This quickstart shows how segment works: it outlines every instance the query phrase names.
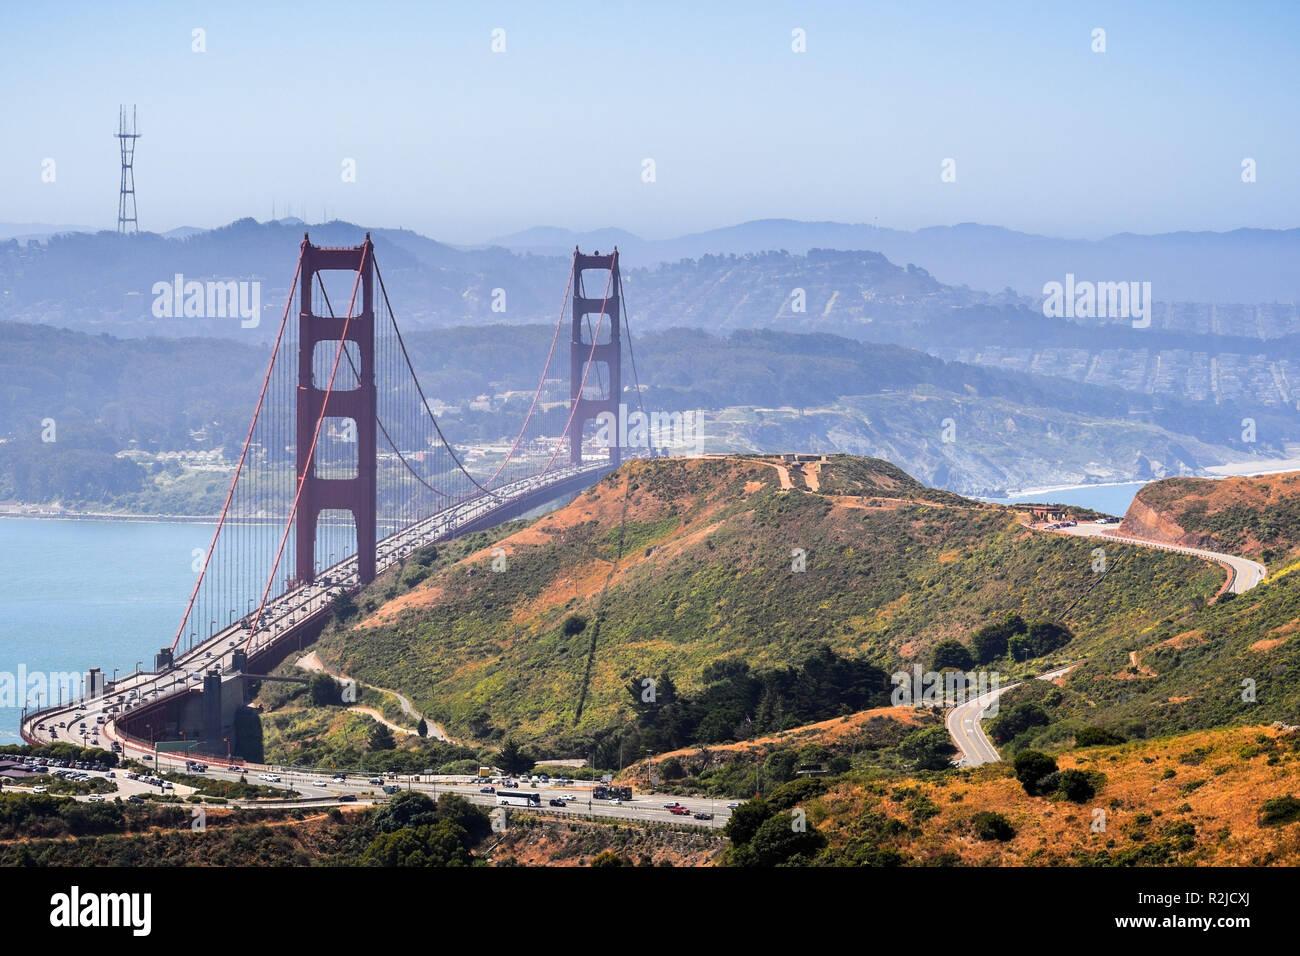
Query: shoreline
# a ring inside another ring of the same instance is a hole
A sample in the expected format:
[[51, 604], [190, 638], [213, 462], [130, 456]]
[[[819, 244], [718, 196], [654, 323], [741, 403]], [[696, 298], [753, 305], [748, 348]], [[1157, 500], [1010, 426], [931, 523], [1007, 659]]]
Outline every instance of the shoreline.
[[[215, 524], [220, 515], [184, 515], [83, 512], [35, 512], [0, 510], [0, 518], [24, 518], [42, 520], [70, 520], [162, 523]], [[1205, 467], [1203, 475], [1165, 476], [1170, 477], [1198, 477], [1214, 480], [1232, 477], [1256, 477], [1300, 471], [1300, 458], [1274, 458], [1231, 462]], [[1034, 487], [1017, 490], [1007, 490], [1001, 496], [970, 495], [976, 500], [995, 503], [1008, 502], [1012, 499], [1044, 496], [1058, 493], [1146, 484], [1163, 479], [1152, 478]], [[1023, 503], [1052, 503], [1045, 499], [1041, 502], [1018, 502]], [[274, 520], [268, 518], [265, 523], [275, 524]]]
[[42, 512], [0, 511], [0, 519], [9, 518], [43, 520], [117, 521], [124, 522], [216, 524], [219, 519], [218, 515], [204, 516], [184, 515], [78, 512], [62, 512], [58, 513]]
[[[1204, 468], [1205, 474], [1169, 476], [1164, 477], [1197, 477], [1212, 480], [1234, 477], [1258, 477], [1300, 471], [1300, 459], [1256, 459], [1247, 461], [1225, 463]], [[1132, 485], [1143, 485], [1163, 479], [1151, 478], [1040, 487], [1006, 492], [997, 498], [981, 498], [981, 500], [998, 501], [1015, 498], [1053, 494], [1066, 491], [1075, 491]]]
[[[1158, 479], [1133, 479], [1126, 481], [1103, 482], [1033, 488], [1015, 491], [1009, 491], [1004, 495], [994, 498], [983, 498], [980, 500], [995, 501], [1001, 501], [1010, 499], [1053, 494], [1059, 492], [1134, 485], [1142, 485]], [[1039, 503], [1037, 502], [1023, 502], [1027, 503]], [[1041, 503], [1052, 503], [1045, 501]]]

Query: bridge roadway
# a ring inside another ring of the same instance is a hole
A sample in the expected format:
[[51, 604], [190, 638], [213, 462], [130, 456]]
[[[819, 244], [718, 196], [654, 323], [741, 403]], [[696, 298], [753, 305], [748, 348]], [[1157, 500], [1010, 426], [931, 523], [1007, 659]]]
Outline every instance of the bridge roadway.
[[[186, 757], [156, 753], [152, 742], [134, 738], [116, 724], [125, 713], [137, 716], [182, 696], [200, 691], [204, 674], [214, 669], [227, 672], [233, 652], [248, 644], [248, 665], [255, 667], [259, 657], [266, 661], [327, 617], [332, 599], [343, 592], [360, 590], [355, 555], [324, 570], [313, 584], [294, 586], [266, 605], [258, 633], [248, 642], [251, 614], [176, 657], [171, 668], [160, 672], [136, 671], [110, 683], [100, 698], [79, 698], [23, 714], [20, 731], [24, 740], [36, 746], [60, 740], [96, 747], [119, 743], [125, 755], [159, 761], [163, 766], [183, 768]], [[377, 567], [380, 573], [420, 547], [512, 520], [556, 498], [589, 487], [614, 468], [603, 458], [516, 481], [437, 513], [383, 539], [377, 546]], [[227, 764], [243, 771], [244, 763], [203, 757], [210, 765]]]

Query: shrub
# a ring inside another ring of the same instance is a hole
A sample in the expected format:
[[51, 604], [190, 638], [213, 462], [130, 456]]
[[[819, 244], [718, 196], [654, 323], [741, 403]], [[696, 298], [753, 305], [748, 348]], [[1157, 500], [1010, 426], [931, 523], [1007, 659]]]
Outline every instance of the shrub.
[[1046, 726], [1050, 721], [1049, 715], [1037, 703], [1025, 702], [1015, 706], [999, 716], [990, 726], [990, 734], [997, 743], [1006, 743], [1023, 732], [1035, 726]]
[[1013, 765], [1016, 777], [1029, 795], [1040, 795], [1039, 786], [1042, 779], [1057, 771], [1056, 761], [1048, 755], [1038, 751], [1026, 750], [1016, 755]]
[[1127, 739], [1122, 735], [1098, 726], [1090, 726], [1082, 729], [1076, 735], [1076, 747], [1083, 747], [1112, 745], [1125, 743]]
[[1016, 831], [1009, 821], [1002, 814], [995, 812], [983, 811], [976, 814], [972, 821], [974, 832], [979, 839], [986, 841], [996, 840], [1000, 842], [1007, 842], [1016, 835]]
[[1287, 795], [1270, 799], [1264, 802], [1261, 809], [1261, 823], [1267, 825], [1279, 825], [1294, 822], [1300, 819], [1300, 800], [1288, 793]]
[[1068, 799], [1076, 803], [1083, 803], [1095, 796], [1095, 790], [1090, 778], [1085, 772], [1074, 769], [1068, 769], [1060, 773], [1058, 784], [1059, 791]]
[[957, 750], [945, 728], [936, 726], [914, 731], [902, 740], [898, 747], [898, 753], [918, 770], [938, 770], [947, 769], [952, 766], [951, 757]]
[[946, 668], [955, 668], [959, 670], [969, 670], [974, 664], [969, 650], [957, 640], [951, 639], [940, 642], [934, 649], [931, 670], [940, 671]]

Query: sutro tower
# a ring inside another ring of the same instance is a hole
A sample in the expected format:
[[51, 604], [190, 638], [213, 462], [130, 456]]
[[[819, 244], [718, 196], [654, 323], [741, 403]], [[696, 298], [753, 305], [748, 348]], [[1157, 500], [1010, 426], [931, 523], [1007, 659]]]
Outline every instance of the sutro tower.
[[133, 168], [135, 142], [140, 136], [136, 122], [136, 109], [133, 104], [131, 121], [128, 128], [124, 105], [119, 108], [119, 131], [116, 135], [119, 140], [121, 152], [121, 179], [117, 230], [120, 235], [126, 233], [129, 222], [134, 232], [138, 233], [138, 227]]

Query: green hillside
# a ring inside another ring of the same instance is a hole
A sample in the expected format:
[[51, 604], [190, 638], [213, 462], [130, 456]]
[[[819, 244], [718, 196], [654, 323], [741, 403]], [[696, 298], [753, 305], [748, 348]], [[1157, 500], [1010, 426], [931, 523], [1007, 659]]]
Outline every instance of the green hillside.
[[[1102, 580], [1091, 569], [1093, 543], [1026, 530], [1013, 511], [926, 488], [881, 460], [835, 456], [801, 466], [748, 457], [635, 461], [555, 513], [453, 560], [455, 546], [419, 555], [374, 583], [357, 601], [362, 613], [332, 625], [317, 647], [328, 668], [404, 694], [457, 738], [484, 743], [518, 735], [556, 754], [584, 755], [592, 741], [634, 720], [634, 688], [669, 675], [674, 692], [689, 701], [708, 699], [750, 719], [746, 703], [724, 700], [729, 688], [758, 685], [793, 688], [780, 701], [815, 719], [799, 702], [798, 686], [840, 673], [853, 662], [886, 674], [919, 662], [929, 666], [934, 646], [1015, 613], [1027, 621], [1062, 619], [1076, 637], [1047, 658], [1069, 660], [1159, 625], [1169, 609], [1188, 614], [1221, 584], [1222, 571], [1193, 558], [1111, 545], [1112, 572]], [[985, 666], [1006, 674], [1037, 672], [1047, 659], [1016, 662], [1005, 656]], [[768, 728], [748, 721], [727, 734], [714, 725], [711, 739], [736, 738]], [[505, 570], [491, 570], [496, 546], [505, 553]], [[860, 698], [884, 688], [854, 689]]]

